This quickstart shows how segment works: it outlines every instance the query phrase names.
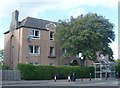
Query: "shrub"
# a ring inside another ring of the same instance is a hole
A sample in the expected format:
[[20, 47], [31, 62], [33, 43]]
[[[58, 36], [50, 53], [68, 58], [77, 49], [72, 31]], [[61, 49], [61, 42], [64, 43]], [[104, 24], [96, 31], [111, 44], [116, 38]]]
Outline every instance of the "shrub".
[[21, 74], [22, 79], [29, 80], [46, 80], [53, 79], [54, 75], [58, 76], [57, 77], [57, 79], [67, 79], [68, 75], [70, 75], [74, 73], [75, 73], [77, 79], [78, 78], [82, 77], [86, 78], [89, 78], [89, 74], [90, 72], [92, 73], [92, 77], [94, 77], [93, 75], [94, 71], [93, 67], [82, 67], [82, 68], [79, 66], [36, 66], [28, 64], [19, 64], [18, 66], [19, 70], [20, 68]]
[[[7, 65], [3, 64], [2, 66], [2, 70], [13, 70]], [[0, 68], [1, 68], [1, 67], [0, 66]]]
[[18, 67], [19, 70], [20, 68], [21, 74], [22, 79], [31, 80], [40, 80], [38, 79], [43, 80], [47, 79], [45, 80], [49, 79], [52, 79], [52, 76], [51, 76], [54, 72], [54, 67], [52, 66], [36, 66], [29, 64], [19, 64]]
[[119, 76], [120, 79], [120, 64], [116, 66], [116, 72], [118, 72]]

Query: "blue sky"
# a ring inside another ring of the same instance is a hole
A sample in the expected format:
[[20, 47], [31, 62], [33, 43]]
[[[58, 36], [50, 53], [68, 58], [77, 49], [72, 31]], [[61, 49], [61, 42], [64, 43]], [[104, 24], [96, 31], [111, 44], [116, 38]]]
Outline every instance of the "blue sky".
[[0, 49], [3, 49], [4, 47], [4, 35], [3, 33], [10, 29], [9, 28], [11, 20], [11, 13], [15, 10], [17, 9], [19, 12], [19, 21], [20, 21], [26, 17], [28, 16], [37, 18], [50, 20], [53, 21], [58, 21], [60, 19], [62, 20], [69, 19], [71, 15], [72, 16], [76, 17], [81, 14], [87, 14], [88, 12], [97, 13], [97, 14], [105, 16], [106, 19], [110, 19], [108, 20], [113, 23], [115, 26], [114, 30], [115, 32], [116, 37], [115, 41], [111, 44], [110, 44], [112, 49], [113, 49], [115, 59], [118, 58], [118, 23], [118, 1], [120, 0], [3, 0], [0, 4], [0, 41], [1, 41], [0, 45]]

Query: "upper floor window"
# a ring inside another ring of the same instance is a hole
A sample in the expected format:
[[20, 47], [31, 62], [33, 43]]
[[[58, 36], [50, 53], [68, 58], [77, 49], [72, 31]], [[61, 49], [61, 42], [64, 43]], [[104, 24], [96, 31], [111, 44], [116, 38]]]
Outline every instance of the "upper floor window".
[[30, 37], [34, 38], [35, 39], [40, 38], [40, 30], [32, 29], [30, 29], [30, 34], [29, 32]]
[[29, 46], [29, 53], [32, 54], [39, 54], [40, 52], [40, 47], [38, 46]]
[[50, 47], [50, 56], [55, 56], [55, 51], [54, 47]]
[[50, 40], [54, 40], [54, 32], [50, 31]]

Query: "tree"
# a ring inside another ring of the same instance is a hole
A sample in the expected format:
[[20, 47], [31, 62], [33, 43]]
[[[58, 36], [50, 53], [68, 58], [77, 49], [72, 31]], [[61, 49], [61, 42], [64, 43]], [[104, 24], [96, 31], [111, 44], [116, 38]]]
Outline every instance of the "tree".
[[117, 63], [115, 64], [120, 65], [120, 59], [118, 59], [114, 61]]
[[0, 50], [0, 71], [2, 68], [3, 60], [3, 56], [4, 50]]
[[66, 49], [67, 51], [66, 56], [75, 56], [79, 53], [82, 52], [82, 53], [86, 59], [89, 58], [87, 59], [95, 60], [96, 58], [96, 52], [101, 51], [105, 54], [107, 54], [111, 56], [112, 58], [113, 53], [111, 48], [110, 47], [109, 43], [113, 43], [111, 42], [114, 41], [115, 37], [114, 31], [113, 30], [114, 26], [113, 24], [109, 22], [109, 20], [104, 17], [100, 15], [98, 15], [94, 13], [89, 13], [85, 15], [81, 15], [76, 18], [73, 18], [69, 20], [63, 20], [65, 21], [59, 20], [57, 25], [56, 30], [55, 38], [57, 46], [58, 46], [62, 49]]
[[4, 54], [3, 56], [4, 53], [4, 50], [2, 50], [4, 49], [0, 50], [0, 59], [3, 59]]

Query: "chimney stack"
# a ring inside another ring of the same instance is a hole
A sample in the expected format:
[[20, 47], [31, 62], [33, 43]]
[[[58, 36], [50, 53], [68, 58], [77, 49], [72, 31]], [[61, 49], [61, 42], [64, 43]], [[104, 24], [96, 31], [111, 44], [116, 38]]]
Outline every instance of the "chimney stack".
[[11, 31], [15, 30], [18, 26], [18, 21], [19, 13], [16, 9], [12, 14], [12, 18], [10, 27], [10, 31]]

